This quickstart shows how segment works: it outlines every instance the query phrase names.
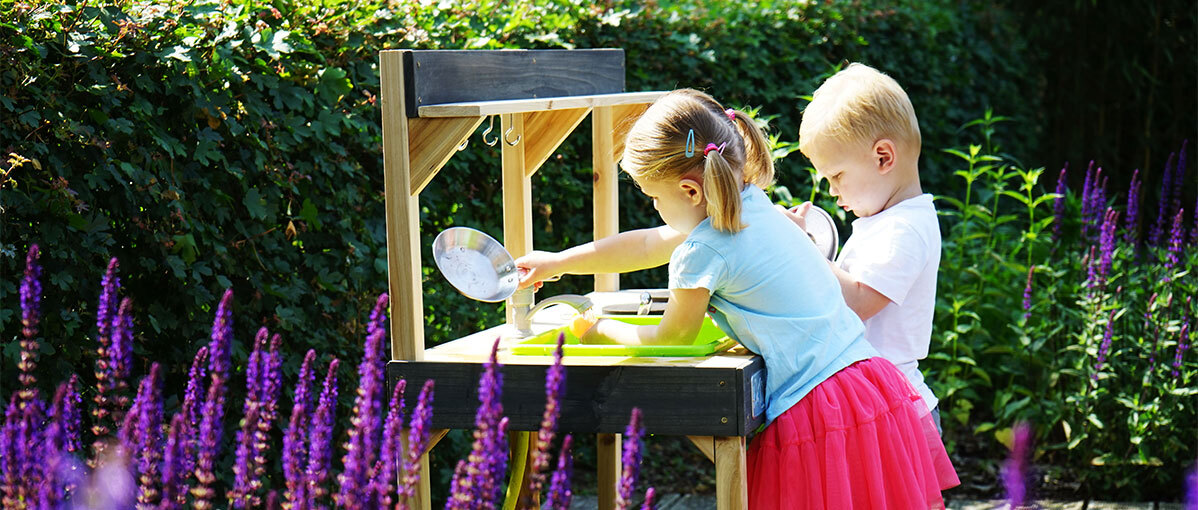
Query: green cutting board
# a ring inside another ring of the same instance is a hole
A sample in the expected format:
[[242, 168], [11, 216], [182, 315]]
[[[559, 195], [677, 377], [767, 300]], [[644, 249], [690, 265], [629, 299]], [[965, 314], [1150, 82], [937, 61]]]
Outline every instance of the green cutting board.
[[[736, 345], [736, 341], [730, 338], [714, 324], [709, 317], [705, 317], [704, 322], [693, 344], [689, 345], [650, 345], [630, 346], [615, 344], [582, 344], [565, 326], [539, 334], [521, 342], [511, 349], [511, 354], [524, 355], [549, 356], [554, 352], [559, 334], [565, 334], [563, 355], [570, 356], [679, 357], [693, 357], [706, 356], [726, 350]], [[654, 325], [660, 323], [662, 317], [626, 316], [605, 316], [600, 317], [637, 325]]]

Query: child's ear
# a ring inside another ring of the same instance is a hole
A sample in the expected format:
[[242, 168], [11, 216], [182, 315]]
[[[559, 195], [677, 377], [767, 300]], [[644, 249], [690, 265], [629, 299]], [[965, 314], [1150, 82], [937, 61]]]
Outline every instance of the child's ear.
[[877, 167], [880, 175], [885, 175], [895, 167], [897, 162], [897, 153], [895, 143], [889, 139], [884, 138], [877, 141], [873, 147], [873, 156], [878, 165]]
[[679, 183], [680, 188], [692, 205], [699, 205], [703, 203], [704, 197], [702, 185], [697, 180], [689, 178], [684, 178]]

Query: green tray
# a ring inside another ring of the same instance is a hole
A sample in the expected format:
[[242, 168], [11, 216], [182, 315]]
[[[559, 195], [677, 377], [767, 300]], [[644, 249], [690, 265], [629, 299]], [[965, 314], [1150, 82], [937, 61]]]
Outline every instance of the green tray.
[[[512, 348], [510, 352], [516, 355], [548, 356], [553, 354], [559, 334], [565, 333], [564, 356], [685, 357], [695, 357], [706, 356], [726, 350], [736, 345], [736, 341], [730, 338], [713, 323], [709, 317], [706, 316], [693, 345], [652, 345], [630, 346], [615, 344], [581, 344], [578, 338], [571, 334], [565, 326], [544, 332], [521, 342]], [[651, 325], [660, 323], [662, 317], [624, 316], [616, 316], [604, 315], [599, 318], [611, 319], [635, 325]]]

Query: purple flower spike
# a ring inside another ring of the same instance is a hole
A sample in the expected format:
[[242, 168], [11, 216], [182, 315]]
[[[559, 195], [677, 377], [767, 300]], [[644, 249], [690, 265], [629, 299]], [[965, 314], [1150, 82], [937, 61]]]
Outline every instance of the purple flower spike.
[[18, 436], [18, 430], [20, 426], [20, 403], [19, 396], [15, 393], [11, 395], [9, 406], [6, 409], [3, 427], [0, 431], [0, 490], [3, 496], [3, 508], [16, 508], [18, 500], [17, 492], [21, 482], [20, 473], [20, 467], [27, 452], [24, 444]]
[[223, 295], [216, 312], [211, 332], [211, 340], [209, 344], [209, 370], [214, 378], [219, 376], [222, 380], [228, 380], [228, 375], [230, 363], [230, 353], [232, 337], [232, 318], [231, 303], [233, 295], [232, 289], [227, 289]]
[[189, 430], [184, 413], [175, 413], [171, 421], [165, 451], [163, 455], [162, 482], [162, 496], [160, 506], [161, 510], [174, 510], [182, 508], [185, 503], [187, 473], [184, 458], [186, 454], [186, 444]]
[[371, 485], [372, 499], [366, 499], [370, 506], [384, 509], [391, 508], [393, 503], [393, 495], [397, 490], [397, 478], [400, 466], [401, 448], [401, 437], [404, 419], [404, 393], [406, 389], [406, 380], [400, 379], [396, 384], [389, 402], [387, 415], [384, 423], [379, 460], [375, 463]]
[[1013, 442], [1010, 457], [1004, 464], [1002, 471], [1002, 477], [1010, 508], [1015, 509], [1024, 507], [1028, 502], [1028, 490], [1027, 483], [1029, 478], [1028, 465], [1031, 450], [1032, 434], [1031, 427], [1025, 422], [1018, 422], [1013, 429]]
[[140, 382], [136, 406], [137, 411], [136, 424], [131, 453], [137, 455], [137, 470], [139, 482], [138, 505], [139, 510], [152, 508], [158, 504], [160, 496], [159, 483], [159, 465], [161, 450], [161, 428], [163, 420], [162, 398], [160, 384], [160, 367], [158, 363], [153, 363], [149, 374]]
[[270, 349], [262, 358], [262, 376], [260, 417], [257, 421], [257, 428], [254, 433], [253, 450], [253, 476], [251, 480], [251, 488], [255, 491], [261, 488], [261, 478], [266, 473], [267, 453], [271, 448], [270, 441], [271, 432], [278, 415], [278, 400], [281, 389], [281, 354], [279, 350], [281, 343], [281, 336], [276, 334], [271, 337]]
[[468, 482], [469, 477], [467, 473], [468, 465], [466, 459], [460, 459], [455, 468], [450, 490], [450, 495], [446, 503], [445, 510], [467, 510], [471, 509], [474, 501]]
[[1098, 375], [1101, 371], [1105, 362], [1110, 346], [1113, 334], [1113, 328], [1116, 312], [1118, 310], [1112, 310], [1109, 316], [1103, 339], [1098, 350], [1094, 373], [1092, 377], [1094, 380], [1098, 380]]
[[1053, 233], [1052, 238], [1054, 245], [1059, 238], [1064, 219], [1065, 199], [1068, 190], [1067, 181], [1067, 177], [1068, 163], [1066, 163], [1060, 171], [1058, 177], [1058, 179], [1054, 193], [1058, 196], [1054, 199], [1053, 206], [1054, 214]]
[[1164, 171], [1160, 191], [1158, 206], [1158, 216], [1150, 231], [1149, 238], [1149, 245], [1154, 247], [1160, 245], [1165, 231], [1172, 216], [1172, 210], [1169, 208], [1172, 202], [1170, 198], [1174, 184], [1175, 154], [1171, 153], [1168, 159]]
[[641, 510], [656, 510], [656, 492], [654, 488], [651, 487], [647, 489], [643, 505], [642, 504]]
[[1112, 257], [1116, 244], [1116, 232], [1118, 224], [1119, 213], [1112, 208], [1107, 208], [1100, 232], [1100, 243], [1101, 259], [1098, 274], [1101, 282], [1105, 283], [1110, 272], [1112, 261]]
[[1140, 194], [1142, 183], [1139, 177], [1139, 170], [1135, 169], [1129, 187], [1126, 209], [1125, 224], [1124, 242], [1134, 248], [1139, 243], [1140, 203]]
[[341, 458], [345, 469], [338, 477], [340, 488], [337, 499], [341, 507], [353, 510], [365, 507], [362, 497], [372, 478], [370, 470], [375, 462], [380, 425], [384, 362], [381, 357], [382, 343], [386, 334], [385, 321], [385, 312], [388, 301], [387, 293], [378, 297], [368, 323], [364, 354], [358, 370], [359, 381], [348, 440], [345, 445], [346, 454]]
[[642, 411], [638, 408], [633, 408], [630, 420], [625, 432], [622, 461], [622, 474], [618, 490], [617, 509], [625, 510], [631, 506], [631, 499], [639, 473], [642, 458], [641, 439], [644, 433], [644, 428], [642, 422]]
[[1032, 290], [1033, 276], [1035, 272], [1036, 266], [1032, 265], [1029, 269], [1027, 277], [1026, 285], [1024, 290], [1022, 306], [1024, 311], [1023, 318], [1025, 321], [1030, 318], [1031, 314], [1032, 300]]
[[563, 439], [556, 469], [551, 477], [550, 487], [545, 506], [546, 510], [565, 510], [569, 508], [572, 499], [571, 480], [573, 462], [571, 450], [572, 444], [572, 435], [568, 434]]
[[203, 392], [203, 381], [207, 376], [208, 346], [203, 346], [197, 351], [189, 372], [188, 381], [180, 411], [184, 421], [184, 429], [180, 431], [185, 453], [181, 459], [182, 464], [181, 471], [185, 473], [191, 473], [195, 466], [197, 439], [196, 432], [199, 428], [201, 396]]
[[128, 387], [128, 378], [130, 374], [132, 363], [132, 349], [133, 333], [132, 302], [130, 298], [124, 298], [113, 321], [111, 338], [108, 353], [108, 365], [110, 369], [109, 389], [113, 392], [110, 396], [110, 402], [113, 406], [112, 413], [115, 421], [121, 422], [125, 409], [128, 405], [128, 397], [125, 393]]
[[1189, 324], [1187, 320], [1182, 326], [1179, 333], [1176, 351], [1171, 374], [1174, 378], [1178, 378], [1186, 351], [1190, 348], [1189, 339]]
[[461, 488], [469, 490], [478, 508], [492, 508], [501, 486], [496, 481], [502, 474], [497, 471], [500, 465], [506, 462], [506, 446], [498, 431], [503, 412], [501, 400], [502, 380], [497, 359], [498, 337], [493, 345], [489, 361], [484, 364], [484, 372], [480, 380], [478, 393], [480, 404], [476, 414], [474, 437], [466, 471], [467, 479], [460, 483]]
[[1092, 210], [1092, 197], [1094, 184], [1093, 165], [1093, 161], [1091, 161], [1086, 171], [1081, 200], [1081, 211], [1082, 229], [1083, 237], [1088, 237], [1088, 233], [1093, 215]]
[[119, 260], [114, 256], [110, 260], [101, 283], [101, 292], [97, 309], [97, 329], [103, 345], [111, 331], [112, 314], [115, 313], [118, 303], [118, 295], [121, 284], [117, 271], [119, 267]]
[[41, 315], [40, 310], [40, 305], [42, 290], [40, 279], [41, 275], [41, 268], [38, 262], [40, 251], [38, 245], [32, 244], [28, 250], [24, 275], [20, 288], [20, 304], [22, 312], [22, 339], [20, 343], [21, 350], [18, 365], [20, 372], [19, 378], [22, 388], [20, 392], [22, 400], [29, 401], [33, 396], [31, 389], [36, 382], [36, 378], [33, 373], [36, 367], [36, 361], [40, 348], [36, 338]]
[[298, 382], [293, 398], [292, 412], [283, 443], [283, 469], [287, 488], [284, 494], [284, 498], [289, 508], [296, 508], [306, 501], [303, 496], [304, 482], [304, 467], [306, 466], [307, 450], [305, 441], [308, 436], [310, 417], [312, 409], [311, 388], [314, 383], [313, 365], [316, 355], [315, 351], [310, 349], [306, 354], [300, 369]]
[[68, 382], [59, 386], [54, 399], [51, 412], [55, 424], [61, 432], [61, 444], [50, 445], [51, 447], [64, 452], [75, 452], [81, 449], [80, 435], [81, 423], [80, 408], [81, 398], [77, 389], [77, 376], [73, 374]]
[[329, 365], [317, 407], [310, 428], [310, 445], [305, 477], [306, 486], [304, 490], [307, 508], [316, 508], [323, 505], [322, 500], [329, 493], [325, 485], [330, 467], [331, 449], [337, 397], [337, 371], [340, 361], [334, 358]]
[[214, 463], [219, 453], [223, 424], [225, 393], [225, 380], [217, 374], [213, 372], [212, 379], [202, 411], [202, 418], [199, 426], [197, 459], [194, 470], [198, 485], [192, 488], [193, 507], [199, 510], [208, 510], [212, 508], [215, 492], [212, 487], [215, 481]]
[[120, 282], [117, 272], [120, 263], [115, 257], [110, 260], [101, 284], [101, 291], [97, 308], [97, 355], [94, 372], [96, 380], [96, 393], [93, 398], [92, 415], [92, 432], [95, 439], [93, 443], [92, 467], [96, 467], [94, 463], [103, 458], [107, 442], [106, 438], [120, 421], [113, 419], [113, 408], [116, 404], [113, 400], [112, 392], [114, 380], [109, 360], [110, 338], [114, 315], [117, 311]]
[[1194, 466], [1187, 474], [1185, 484], [1186, 484], [1185, 505], [1185, 510], [1198, 510], [1198, 462]]
[[[398, 492], [400, 500], [413, 497], [415, 493], [415, 488], [421, 475], [421, 459], [427, 446], [431, 429], [432, 407], [434, 396], [434, 380], [430, 379], [425, 381], [410, 419], [408, 447], [401, 486]], [[455, 469], [454, 484], [459, 484], [459, 473]], [[460, 476], [465, 477], [465, 464], [460, 464], [462, 471]], [[451, 496], [448, 502], [453, 502], [456, 491], [451, 490]]]
[[557, 424], [560, 413], [560, 403], [564, 390], [564, 376], [565, 368], [562, 362], [564, 338], [564, 333], [559, 335], [557, 346], [554, 355], [554, 362], [546, 372], [546, 406], [544, 411], [540, 429], [538, 433], [532, 454], [532, 469], [529, 475], [528, 488], [527, 494], [536, 494], [540, 492], [544, 483], [552, 459], [549, 452], [549, 448], [556, 434]]
[[246, 365], [246, 399], [243, 404], [243, 420], [237, 433], [235, 459], [233, 466], [234, 484], [227, 496], [234, 508], [258, 507], [260, 502], [255, 494], [254, 463], [253, 459], [254, 441], [259, 422], [262, 418], [264, 376], [263, 372], [265, 352], [269, 335], [267, 328], [263, 327], [257, 332], [250, 357]]
[[1184, 219], [1184, 209], [1178, 209], [1172, 224], [1165, 264], [1166, 279], [1171, 279], [1171, 275], [1168, 274], [1172, 268], [1176, 267], [1181, 257], [1181, 248], [1184, 237], [1183, 223]]

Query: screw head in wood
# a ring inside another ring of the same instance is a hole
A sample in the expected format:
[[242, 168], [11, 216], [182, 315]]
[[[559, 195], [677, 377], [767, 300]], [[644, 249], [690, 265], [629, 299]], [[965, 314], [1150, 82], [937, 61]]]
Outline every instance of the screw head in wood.
[[727, 424], [728, 422], [728, 418], [726, 417], [721, 417], [721, 423], [723, 424]]

